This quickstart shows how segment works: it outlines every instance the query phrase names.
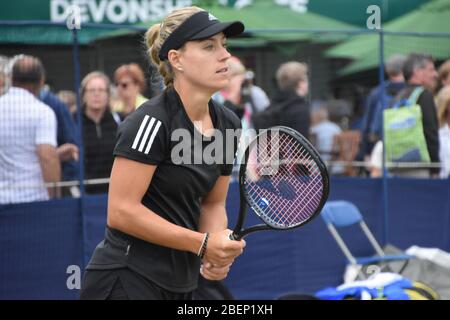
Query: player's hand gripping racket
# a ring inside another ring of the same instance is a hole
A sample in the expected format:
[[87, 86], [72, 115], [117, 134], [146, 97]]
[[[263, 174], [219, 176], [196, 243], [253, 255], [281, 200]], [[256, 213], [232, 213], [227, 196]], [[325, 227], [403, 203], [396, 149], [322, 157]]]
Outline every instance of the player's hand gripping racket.
[[[239, 173], [240, 195], [240, 207], [238, 220], [230, 239], [239, 240], [251, 232], [274, 229], [279, 230], [286, 230], [302, 226], [316, 216], [321, 210], [327, 199], [329, 191], [329, 179], [326, 167], [315, 148], [299, 132], [287, 127], [277, 126], [264, 131], [257, 136], [247, 147], [242, 160]], [[247, 203], [264, 223], [242, 229], [247, 210]]]

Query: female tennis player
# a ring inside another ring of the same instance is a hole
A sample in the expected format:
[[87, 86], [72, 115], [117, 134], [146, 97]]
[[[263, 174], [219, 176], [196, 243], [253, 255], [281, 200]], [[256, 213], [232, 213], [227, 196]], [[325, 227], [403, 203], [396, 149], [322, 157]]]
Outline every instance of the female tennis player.
[[[146, 40], [152, 62], [157, 65], [166, 85], [164, 92], [144, 104], [126, 118], [119, 128], [118, 139], [114, 152], [115, 159], [111, 174], [108, 204], [108, 215], [105, 239], [97, 246], [85, 273], [81, 290], [81, 299], [191, 299], [193, 290], [197, 287], [199, 272], [208, 280], [220, 280], [225, 278], [234, 259], [242, 253], [245, 241], [230, 241], [225, 205], [232, 166], [231, 161], [210, 164], [203, 161], [179, 161], [179, 140], [173, 138], [180, 134], [189, 133], [188, 137], [182, 141], [183, 159], [190, 154], [197, 158], [213, 140], [208, 141], [210, 131], [220, 130], [225, 138], [225, 131], [240, 129], [240, 121], [232, 112], [211, 100], [212, 94], [227, 85], [229, 81], [227, 62], [230, 56], [226, 48], [227, 38], [242, 33], [245, 28], [241, 22], [222, 23], [209, 13], [197, 7], [188, 7], [173, 11], [159, 24], [153, 26], [146, 32]], [[233, 143], [231, 153], [235, 155], [237, 143]], [[224, 143], [225, 150], [230, 144]]]

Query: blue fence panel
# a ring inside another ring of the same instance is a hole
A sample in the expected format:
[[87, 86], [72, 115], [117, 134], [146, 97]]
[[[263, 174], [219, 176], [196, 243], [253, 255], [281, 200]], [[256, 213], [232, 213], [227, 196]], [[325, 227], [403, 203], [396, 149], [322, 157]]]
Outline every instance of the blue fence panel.
[[84, 262], [87, 264], [95, 248], [102, 239], [103, 241], [106, 222], [107, 214], [107, 195], [97, 195], [93, 196], [84, 196], [83, 210], [84, 228], [85, 233], [84, 244]]
[[[81, 274], [74, 280], [68, 268], [83, 265], [83, 251], [87, 262], [97, 243], [103, 239], [106, 216], [106, 195], [86, 196], [82, 199], [66, 199], [26, 204], [0, 206], [0, 299], [77, 299], [79, 291], [71, 288], [69, 284], [79, 282]], [[241, 299], [271, 299], [291, 292], [311, 294], [327, 286], [340, 285], [345, 267], [345, 258], [319, 217], [310, 223], [292, 232], [271, 231], [252, 234], [246, 239], [247, 245], [245, 253], [237, 259], [226, 282], [235, 297]], [[389, 184], [390, 203], [389, 242], [403, 249], [412, 245], [436, 247], [450, 252], [450, 245], [448, 237], [450, 208], [450, 180], [416, 180], [390, 179]], [[344, 199], [353, 202], [358, 206], [370, 228], [378, 239], [383, 230], [384, 218], [381, 202], [383, 180], [332, 178], [330, 200]], [[343, 234], [346, 241], [353, 245], [351, 249], [357, 254], [371, 254], [361, 233], [349, 229]], [[234, 226], [238, 213], [239, 199], [238, 184], [231, 184], [227, 204], [230, 226]], [[258, 218], [249, 212], [247, 224], [259, 223]], [[81, 219], [80, 210], [84, 211]]]
[[395, 244], [404, 249], [412, 245], [416, 245], [426, 247], [437, 247], [449, 251], [450, 247], [448, 240], [448, 235], [450, 230], [449, 219], [450, 211], [449, 207], [450, 201], [450, 185], [449, 180], [408, 180], [399, 178], [390, 180], [389, 187], [389, 191], [390, 195], [389, 200], [390, 214], [388, 223], [390, 227], [389, 239]]
[[70, 274], [66, 273], [72, 267], [79, 268], [82, 264], [82, 257], [81, 224], [78, 207], [78, 199], [66, 199], [43, 202], [1, 206], [0, 211], [0, 299], [77, 299], [79, 290], [68, 288], [67, 284]]
[[[300, 293], [311, 294], [327, 286], [336, 286], [342, 283], [346, 262], [345, 257], [320, 218], [293, 232], [281, 233], [273, 232], [256, 234], [248, 237], [245, 254], [237, 259], [226, 281], [234, 295], [241, 299], [272, 299], [286, 293]], [[450, 207], [450, 180], [409, 180], [399, 179], [389, 179], [390, 206], [389, 211], [391, 216], [388, 222], [392, 234], [389, 235], [389, 243], [403, 249], [413, 245], [436, 247], [449, 251], [448, 238]], [[384, 220], [382, 204], [382, 179], [362, 179], [332, 178], [330, 200], [347, 200], [356, 204], [376, 238], [380, 239], [383, 232]], [[341, 234], [355, 255], [369, 255], [374, 253], [360, 229], [350, 227]], [[237, 210], [238, 200], [237, 185], [230, 187], [229, 209], [230, 216]], [[421, 226], [415, 225], [425, 217], [426, 222]], [[439, 213], [427, 217], [427, 213], [431, 210]], [[418, 228], [422, 229], [420, 235], [415, 234]], [[249, 215], [253, 222], [257, 222], [253, 215]]]

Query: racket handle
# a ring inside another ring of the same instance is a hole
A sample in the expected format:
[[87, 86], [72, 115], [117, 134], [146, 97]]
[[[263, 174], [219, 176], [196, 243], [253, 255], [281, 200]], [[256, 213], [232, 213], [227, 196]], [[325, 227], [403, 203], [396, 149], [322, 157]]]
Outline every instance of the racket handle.
[[233, 232], [229, 235], [229, 238], [230, 240], [239, 241], [241, 238]]

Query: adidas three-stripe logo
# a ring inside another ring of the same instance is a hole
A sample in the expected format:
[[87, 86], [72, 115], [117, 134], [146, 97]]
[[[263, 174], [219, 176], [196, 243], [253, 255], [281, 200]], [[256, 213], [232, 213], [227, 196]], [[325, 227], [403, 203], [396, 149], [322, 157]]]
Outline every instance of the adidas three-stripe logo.
[[141, 123], [141, 124], [132, 145], [132, 149], [138, 149], [136, 150], [143, 153], [148, 154], [150, 150], [156, 135], [161, 125], [161, 121], [160, 121], [153, 117], [146, 115]]

